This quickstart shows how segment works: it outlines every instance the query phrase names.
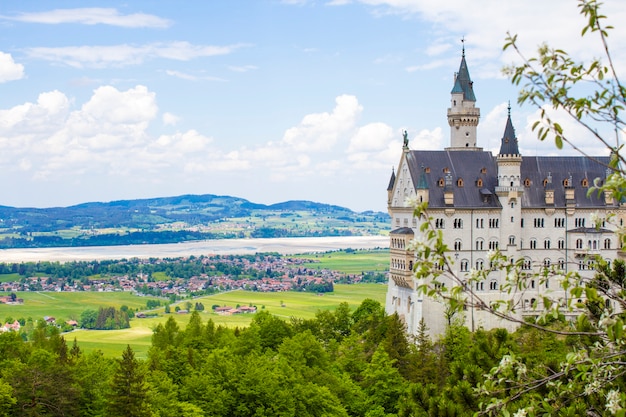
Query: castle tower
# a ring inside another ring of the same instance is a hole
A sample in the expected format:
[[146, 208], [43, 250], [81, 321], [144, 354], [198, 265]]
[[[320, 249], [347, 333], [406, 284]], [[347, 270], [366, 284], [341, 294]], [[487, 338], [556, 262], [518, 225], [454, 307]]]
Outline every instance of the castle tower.
[[477, 147], [477, 126], [479, 122], [480, 114], [480, 109], [475, 107], [476, 99], [473, 89], [473, 83], [470, 77], [465, 58], [465, 50], [463, 45], [462, 58], [459, 70], [455, 75], [453, 88], [451, 92], [451, 106], [447, 111], [448, 122], [451, 128], [450, 145], [446, 150], [483, 150]]
[[521, 199], [523, 191], [523, 187], [521, 183], [521, 169], [522, 157], [519, 152], [518, 141], [512, 124], [510, 112], [511, 108], [509, 103], [508, 110], [508, 115], [505, 130], [502, 138], [500, 150], [496, 158], [497, 164], [497, 184], [495, 190], [502, 206], [501, 225], [501, 242], [506, 243], [506, 248], [500, 248], [503, 252], [507, 251], [509, 256], [514, 256], [520, 246], [519, 237], [519, 226], [521, 219]]

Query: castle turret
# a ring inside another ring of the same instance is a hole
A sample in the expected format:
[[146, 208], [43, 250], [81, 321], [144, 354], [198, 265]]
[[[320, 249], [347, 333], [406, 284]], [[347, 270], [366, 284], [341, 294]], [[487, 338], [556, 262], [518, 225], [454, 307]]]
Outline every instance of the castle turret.
[[451, 106], [447, 111], [448, 122], [451, 128], [450, 147], [446, 149], [460, 150], [462, 149], [471, 150], [483, 150], [477, 147], [477, 126], [479, 122], [480, 114], [480, 109], [475, 107], [476, 98], [474, 93], [473, 86], [465, 58], [465, 50], [463, 45], [462, 57], [459, 71], [455, 75], [453, 88], [451, 92]]

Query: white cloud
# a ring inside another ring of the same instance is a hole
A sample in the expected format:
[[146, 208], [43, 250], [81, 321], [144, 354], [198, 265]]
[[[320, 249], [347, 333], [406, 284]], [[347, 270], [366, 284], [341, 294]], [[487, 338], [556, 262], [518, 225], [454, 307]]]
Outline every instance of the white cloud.
[[31, 23], [54, 24], [75, 23], [89, 25], [101, 24], [131, 28], [143, 28], [147, 27], [158, 28], [166, 28], [170, 26], [172, 22], [157, 16], [141, 13], [136, 13], [123, 15], [115, 9], [111, 8], [76, 8], [72, 9], [58, 9], [42, 12], [26, 13], [22, 13], [15, 16], [2, 16], [1, 19]]
[[292, 147], [297, 151], [329, 151], [343, 135], [355, 126], [358, 117], [362, 111], [362, 107], [354, 96], [348, 95], [343, 95], [336, 98], [336, 106], [331, 113], [318, 113], [310, 114], [304, 117], [299, 125], [291, 128], [286, 131], [283, 137], [283, 142]]
[[241, 73], [250, 71], [258, 69], [258, 67], [253, 65], [245, 65], [243, 66], [229, 66], [228, 68], [232, 71], [237, 72], [241, 72]]
[[180, 117], [168, 112], [165, 112], [162, 117], [163, 123], [164, 125], [169, 126], [174, 126], [180, 121]]
[[226, 81], [225, 79], [217, 77], [205, 76], [200, 76], [182, 72], [174, 70], [166, 70], [165, 73], [170, 76], [178, 78], [185, 80], [192, 81], [206, 80], [211, 81]]
[[27, 49], [26, 53], [33, 58], [55, 62], [77, 68], [91, 67], [96, 68], [104, 68], [109, 66], [120, 67], [140, 64], [149, 59], [165, 59], [181, 61], [187, 61], [197, 58], [229, 54], [245, 45], [241, 44], [224, 46], [196, 45], [186, 42], [158, 42], [149, 44], [137, 46], [127, 44], [104, 46], [78, 46], [56, 47], [36, 47]]
[[377, 151], [385, 148], [385, 147], [393, 137], [393, 128], [383, 123], [379, 122], [377, 123], [373, 123], [360, 127], [350, 141], [348, 152], [367, 151]]
[[11, 55], [7, 53], [0, 52], [0, 83], [22, 79], [24, 76], [24, 65], [15, 63]]

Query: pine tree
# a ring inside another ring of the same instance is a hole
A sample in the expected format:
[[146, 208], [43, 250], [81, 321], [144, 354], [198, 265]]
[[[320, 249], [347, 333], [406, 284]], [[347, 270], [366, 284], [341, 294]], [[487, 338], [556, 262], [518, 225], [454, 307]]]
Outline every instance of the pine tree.
[[109, 402], [109, 415], [123, 417], [141, 417], [150, 415], [146, 401], [147, 393], [147, 388], [145, 378], [145, 374], [142, 368], [142, 364], [137, 360], [131, 347], [128, 344], [126, 349], [122, 354], [122, 358], [116, 361], [118, 366], [112, 378], [111, 395]]

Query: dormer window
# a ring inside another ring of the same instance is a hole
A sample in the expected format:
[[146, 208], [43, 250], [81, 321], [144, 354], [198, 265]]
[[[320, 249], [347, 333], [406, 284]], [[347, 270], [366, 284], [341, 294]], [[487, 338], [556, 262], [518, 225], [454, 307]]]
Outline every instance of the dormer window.
[[445, 183], [444, 179], [443, 178], [439, 178], [438, 182], [438, 186], [440, 187], [444, 187]]
[[571, 185], [569, 179], [564, 179], [563, 182], [563, 186], [565, 187], [569, 187]]
[[428, 174], [432, 171], [431, 170], [430, 167], [426, 167], [424, 170], [425, 173]]
[[462, 187], [464, 186], [464, 182], [462, 178], [458, 178], [457, 181], [457, 187]]
[[480, 177], [478, 180], [477, 178], [476, 185], [478, 187], [483, 187], [483, 181]]
[[527, 177], [524, 181], [524, 186], [528, 188], [529, 187], [531, 186], [531, 180], [528, 178]]
[[448, 167], [444, 167], [446, 168], [443, 168], [443, 173], [444, 173], [446, 174], [450, 172], [450, 169]]
[[544, 188], [546, 187], [548, 183], [548, 179], [546, 177], [543, 181], [543, 184]]
[[486, 174], [487, 172], [486, 166], [485, 168], [484, 166], [481, 170], [481, 174]]
[[587, 188], [589, 186], [589, 182], [587, 178], [584, 178], [581, 182], [581, 186], [585, 188]]

